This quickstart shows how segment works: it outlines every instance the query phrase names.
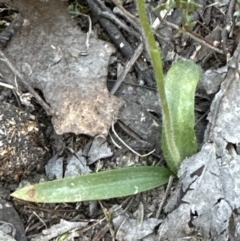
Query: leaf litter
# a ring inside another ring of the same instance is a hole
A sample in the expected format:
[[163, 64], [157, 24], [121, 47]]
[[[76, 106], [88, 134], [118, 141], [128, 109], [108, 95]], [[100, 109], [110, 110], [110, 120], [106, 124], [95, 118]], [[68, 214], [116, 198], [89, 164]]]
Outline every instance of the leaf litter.
[[[226, 232], [227, 223], [225, 226], [219, 228], [222, 216], [226, 216], [232, 225], [233, 230], [236, 226], [236, 222], [233, 220], [237, 220], [236, 216], [229, 207], [234, 201], [228, 203], [224, 193], [227, 190], [228, 186], [233, 187], [233, 183], [226, 184], [225, 188], [222, 187], [222, 179], [226, 177], [229, 178], [229, 170], [226, 168], [222, 168], [223, 164], [227, 166], [231, 163], [236, 169], [238, 172], [238, 166], [234, 161], [235, 159], [228, 153], [233, 153], [234, 157], [234, 149], [231, 144], [236, 143], [233, 141], [238, 140], [233, 134], [237, 134], [228, 125], [226, 120], [225, 126], [222, 126], [220, 121], [217, 134], [210, 144], [206, 143], [202, 148], [200, 153], [186, 161], [179, 173], [180, 178], [178, 195], [177, 199], [181, 198], [185, 201], [190, 203], [193, 199], [193, 205], [182, 206], [175, 200], [171, 201], [166, 209], [167, 212], [171, 212], [165, 221], [161, 227], [160, 225], [161, 234], [164, 234], [165, 228], [167, 225], [169, 233], [175, 227], [179, 231], [176, 236], [174, 236], [172, 240], [176, 240], [177, 235], [187, 234], [191, 235], [195, 230], [194, 234], [196, 234], [201, 224], [197, 223], [203, 220], [207, 225], [203, 226], [204, 233], [211, 232], [212, 235], [217, 234], [221, 231]], [[49, 52], [50, 59], [46, 59], [46, 65], [43, 65], [45, 73], [41, 73], [39, 66], [32, 66], [31, 59], [27, 57], [23, 62], [21, 67], [21, 60], [17, 59], [19, 67], [24, 72], [26, 76], [35, 77], [35, 72], [42, 81], [40, 82], [30, 81], [33, 86], [42, 90], [47, 101], [55, 111], [60, 111], [57, 115], [53, 117], [53, 123], [58, 133], [62, 133], [71, 131], [77, 133], [85, 133], [91, 135], [100, 134], [107, 135], [110, 124], [117, 115], [118, 109], [122, 106], [123, 102], [118, 99], [113, 98], [114, 105], [119, 102], [119, 104], [116, 109], [113, 110], [111, 105], [105, 112], [112, 113], [107, 121], [103, 123], [99, 122], [99, 115], [95, 116], [90, 124], [88, 122], [84, 122], [84, 118], [80, 118], [83, 116], [86, 117], [92, 116], [92, 109], [96, 108], [105, 107], [105, 105], [111, 98], [109, 99], [108, 92], [105, 87], [106, 77], [106, 68], [110, 54], [113, 50], [112, 46], [107, 51], [106, 61], [101, 66], [103, 69], [103, 76], [93, 69], [89, 69], [83, 64], [82, 71], [88, 75], [92, 73], [94, 78], [99, 75], [100, 77], [93, 80], [103, 80], [104, 85], [96, 85], [98, 89], [104, 88], [103, 95], [108, 96], [107, 98], [103, 100], [90, 92], [94, 100], [96, 99], [100, 101], [92, 108], [91, 103], [81, 99], [81, 100], [74, 102], [79, 97], [74, 89], [85, 91], [83, 86], [78, 86], [79, 82], [72, 80], [65, 86], [61, 78], [55, 82], [51, 82], [55, 75], [51, 75], [50, 71], [58, 73], [57, 66], [62, 68], [64, 65], [64, 58], [67, 54], [67, 50], [72, 57], [76, 59], [76, 55], [72, 53], [72, 49], [65, 49], [61, 43], [54, 42], [54, 40], [52, 45], [42, 49], [44, 53]], [[128, 125], [135, 123], [131, 126], [140, 136], [144, 136], [148, 141], [150, 137], [157, 137], [156, 139], [161, 139], [155, 133], [159, 133], [159, 124], [156, 124], [155, 119], [150, 113], [145, 111], [141, 106], [151, 98], [144, 99], [144, 94], [136, 94], [133, 92], [134, 101], [127, 98], [128, 102], [124, 110], [128, 109], [128, 114], [122, 114], [121, 118], [125, 118], [124, 122]], [[174, 221], [172, 220], [178, 216], [170, 216], [176, 212], [178, 206], [185, 209], [181, 212], [178, 218], [187, 218], [179, 222], [174, 227], [173, 222], [168, 226], [167, 220]], [[216, 198], [212, 199], [206, 198], [202, 206], [201, 201], [197, 202], [197, 196], [200, 201], [206, 193], [211, 193], [216, 188]], [[81, 43], [80, 46], [84, 46], [83, 35], [82, 33], [78, 33], [79, 35], [69, 27], [69, 35], [76, 35]], [[95, 86], [95, 81], [90, 80], [84, 74], [82, 75], [84, 86], [87, 82], [91, 85]], [[123, 230], [127, 236], [132, 237], [131, 226], [123, 226]], [[191, 188], [198, 189], [200, 185], [208, 186], [199, 193], [191, 193]], [[235, 208], [238, 204], [236, 194], [238, 190], [235, 188], [229, 197], [236, 201]], [[104, 46], [96, 44], [97, 40], [93, 37], [91, 41], [91, 45], [96, 46], [96, 52]], [[212, 210], [205, 207], [205, 205], [210, 204], [215, 207], [216, 215], [213, 219]], [[223, 135], [223, 130], [227, 126], [232, 130], [231, 135]], [[155, 107], [145, 105], [145, 107], [158, 114], [160, 109], [155, 109]], [[79, 118], [79, 115], [75, 115], [75, 110], [85, 110]], [[224, 109], [231, 112], [230, 103], [226, 103]], [[86, 58], [82, 56], [79, 58], [88, 60], [86, 64], [92, 64], [91, 59]], [[209, 225], [208, 220], [212, 220], [215, 218], [216, 223], [214, 221], [212, 227]], [[140, 224], [138, 221], [129, 219], [135, 226]], [[74, 45], [75, 49], [79, 50], [79, 45], [75, 41]], [[73, 120], [77, 120], [79, 120], [78, 125], [73, 125]], [[214, 181], [211, 185], [207, 184], [207, 179], [209, 182], [209, 179]], [[231, 169], [231, 176], [237, 175], [232, 169]], [[155, 92], [145, 90], [147, 95]], [[228, 121], [232, 119], [232, 116], [227, 115]], [[219, 83], [218, 83], [215, 88], [214, 92], [218, 89]], [[222, 156], [224, 156], [227, 163], [223, 162]], [[95, 61], [99, 61], [99, 54], [95, 59]], [[230, 137], [228, 141], [224, 140], [226, 136]], [[218, 225], [215, 231], [211, 231], [215, 228], [214, 224]], [[236, 96], [234, 94], [232, 102], [235, 101]], [[214, 113], [214, 102], [212, 108], [212, 113]], [[194, 166], [193, 163], [197, 162], [200, 164]], [[189, 170], [187, 168], [193, 165], [193, 168]], [[222, 177], [218, 177], [221, 170]], [[158, 219], [153, 222], [157, 225]], [[72, 167], [76, 166], [75, 160]], [[9, 49], [9, 55], [13, 54]], [[187, 228], [182, 231], [183, 226]], [[44, 81], [49, 80], [49, 84]], [[57, 92], [57, 97], [55, 100], [55, 95]], [[231, 219], [228, 217], [232, 213]], [[226, 77], [224, 75], [221, 81]], [[151, 127], [155, 125], [154, 130]], [[78, 126], [84, 126], [82, 129]], [[157, 97], [156, 91], [154, 96]], [[35, 56], [39, 56], [37, 52]], [[150, 125], [149, 124], [149, 119], [151, 120]], [[190, 179], [186, 178], [190, 175]], [[192, 229], [192, 225], [196, 227]], [[191, 221], [190, 224], [186, 221]], [[151, 225], [151, 230], [154, 230]], [[137, 101], [141, 99], [140, 103]], [[187, 179], [186, 183], [183, 181]], [[74, 63], [71, 67], [74, 67]], [[47, 77], [43, 75], [47, 74]], [[70, 158], [69, 162], [72, 162]], [[65, 71], [64, 67], [62, 70]], [[59, 80], [60, 87], [58, 84]], [[220, 184], [218, 183], [220, 179]]]
[[205, 135], [205, 142], [199, 153], [183, 161], [178, 173], [179, 181], [176, 191], [165, 208], [165, 212], [169, 214], [160, 227], [160, 240], [182, 240], [183, 238], [197, 236], [207, 241], [214, 240], [238, 240], [240, 237], [240, 233], [237, 227], [237, 220], [233, 219], [234, 213], [240, 206], [240, 201], [239, 197], [240, 191], [240, 180], [239, 176], [240, 166], [240, 156], [235, 147], [240, 141], [240, 132], [239, 128], [240, 118], [240, 86], [239, 69], [238, 65], [240, 53], [240, 44], [235, 52], [233, 57], [228, 66], [228, 72], [222, 84], [211, 105], [211, 110], [208, 116], [209, 123]]
[[112, 208], [112, 210], [117, 209], [117, 210], [114, 214], [113, 222], [114, 228], [116, 231], [117, 229], [116, 237], [118, 240], [122, 240], [129, 241], [142, 239], [146, 240], [148, 239], [145, 239], [148, 235], [152, 233], [154, 228], [161, 223], [161, 220], [159, 219], [154, 218], [150, 218], [143, 220], [144, 212], [143, 205], [144, 204], [140, 203], [136, 212], [132, 215], [131, 216], [128, 212], [124, 212], [122, 208], [115, 205]]

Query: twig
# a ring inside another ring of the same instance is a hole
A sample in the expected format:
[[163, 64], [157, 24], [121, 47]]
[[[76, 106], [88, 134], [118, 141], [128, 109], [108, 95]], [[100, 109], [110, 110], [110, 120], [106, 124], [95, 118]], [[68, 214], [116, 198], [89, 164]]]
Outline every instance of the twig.
[[[106, 215], [105, 217], [101, 219], [96, 221], [97, 220], [91, 219], [85, 221], [92, 222], [97, 222], [91, 225], [89, 225], [81, 230], [77, 231], [74, 233], [70, 233], [68, 237], [68, 240], [70, 236], [71, 238], [78, 237], [79, 237], [84, 234], [83, 233], [88, 231], [89, 230], [93, 229], [95, 226], [103, 223], [103, 221], [107, 220], [107, 219]], [[113, 216], [114, 214], [114, 213], [120, 209], [124, 204], [128, 202], [128, 200], [130, 200], [129, 205], [128, 203], [127, 207], [121, 212], [117, 214], [120, 215], [124, 213], [128, 209], [131, 204], [133, 199], [132, 198], [131, 196], [127, 198], [122, 202], [122, 204], [115, 208], [112, 212]]]
[[102, 26], [106, 31], [109, 35], [115, 46], [117, 46], [126, 57], [130, 58], [134, 52], [134, 51], [131, 46], [126, 40], [120, 31], [119, 28], [108, 19], [99, 16], [99, 15], [102, 11], [109, 12], [110, 12], [110, 8], [109, 10], [100, 0], [87, 0], [88, 5], [92, 12], [92, 13], [98, 17], [99, 21]]
[[[126, 57], [130, 59], [134, 53], [134, 49], [132, 47], [115, 24], [108, 19], [101, 16], [100, 15], [102, 11], [108, 12], [112, 11], [104, 5], [102, 1], [98, 0], [86, 0], [93, 14], [98, 17], [98, 19], [102, 27], [105, 29], [113, 43], [123, 54]], [[146, 82], [148, 86], [153, 86], [153, 78], [150, 71], [148, 69], [142, 70], [140, 67], [140, 63], [136, 62], [134, 67], [139, 77], [140, 76]]]
[[[113, 9], [113, 13], [117, 14], [126, 19], [126, 21], [130, 23], [140, 34], [141, 32], [141, 27], [139, 21], [138, 23], [136, 22], [125, 13], [127, 12], [125, 12], [120, 8], [118, 6]], [[126, 11], [123, 7], [122, 8]], [[136, 19], [138, 20], [137, 17]]]
[[115, 146], [119, 149], [122, 149], [122, 147], [116, 143], [111, 134], [109, 132], [109, 136], [111, 140], [114, 145]]
[[232, 37], [234, 28], [235, 26], [234, 18], [233, 17], [236, 6], [236, 2], [238, 1], [234, 0], [230, 0], [229, 2], [227, 14], [226, 21], [226, 28], [229, 33], [229, 37]]
[[46, 224], [42, 218], [34, 211], [33, 212], [33, 213], [39, 220], [44, 226], [46, 229], [48, 228]]
[[[87, 56], [88, 54], [89, 49], [90, 45], [90, 39], [92, 32], [92, 22], [90, 16], [85, 14], [81, 13], [70, 12], [71, 14], [83, 16], [87, 18], [88, 18], [89, 24], [88, 32], [86, 34], [86, 38], [85, 43], [86, 49], [82, 51], [77, 51], [77, 55], [82, 56]], [[77, 50], [72, 50], [75, 51]]]
[[[182, 33], [185, 34], [201, 44], [206, 47], [210, 48], [212, 50], [221, 54], [225, 54], [224, 51], [214, 46], [199, 35], [191, 31], [186, 30]], [[158, 28], [160, 24], [160, 20], [164, 22], [167, 25], [178, 31], [180, 31], [180, 29], [177, 24], [176, 26], [174, 23], [169, 22], [166, 20], [160, 17], [156, 19], [153, 25], [154, 25], [154, 29], [156, 29]]]
[[[84, 234], [83, 233], [87, 232], [87, 231], [92, 229], [96, 226], [100, 224], [107, 219], [106, 218], [105, 216], [104, 218], [103, 218], [99, 220], [95, 223], [91, 224], [84, 228], [80, 230], [73, 233], [70, 233], [68, 239], [69, 237], [73, 238], [76, 237], [80, 237]], [[89, 222], [91, 222], [90, 219]]]
[[[137, 87], [151, 90], [156, 92], [157, 91], [156, 87], [151, 87], [144, 85], [139, 84], [131, 83], [127, 81], [124, 81], [123, 84], [124, 84]], [[110, 79], [106, 81], [111, 82], [115, 83], [117, 81], [115, 80], [110, 80]]]
[[173, 183], [174, 178], [175, 177], [171, 175], [169, 178], [168, 184], [164, 195], [161, 202], [159, 206], [155, 217], [158, 219], [159, 219], [161, 213], [164, 205], [168, 197]]
[[134, 16], [127, 11], [125, 9], [122, 5], [118, 0], [112, 0], [113, 3], [127, 16], [131, 19], [139, 26], [140, 26], [140, 23], [139, 19]]
[[121, 73], [115, 83], [110, 93], [113, 95], [118, 89], [122, 83], [133, 66], [141, 54], [143, 50], [144, 47], [142, 42], [141, 42], [136, 50]]
[[[210, 48], [212, 50], [221, 54], [224, 54], [224, 51], [214, 46], [210, 43], [209, 43], [203, 38], [199, 35], [193, 32], [192, 32], [185, 30], [183, 33], [187, 35], [193, 39], [206, 47]], [[181, 29], [178, 26], [165, 20], [163, 20], [167, 25], [179, 31]]]
[[208, 115], [210, 111], [209, 110], [207, 111], [196, 121], [195, 126], [205, 117], [207, 116], [205, 115]]
[[105, 217], [108, 222], [105, 226], [99, 233], [99, 234], [101, 233], [102, 235], [99, 235], [98, 239], [93, 239], [94, 241], [98, 241], [105, 236], [106, 232], [109, 230], [111, 234], [112, 238], [112, 241], [115, 241], [114, 234], [113, 226], [112, 222], [112, 218], [110, 217], [109, 216], [110, 213], [109, 213], [108, 209], [104, 207], [101, 201], [98, 201], [101, 207]]
[[112, 130], [115, 135], [122, 144], [135, 154], [140, 157], [145, 157], [151, 155], [154, 151], [155, 153], [155, 149], [154, 149], [148, 153], [143, 155], [140, 154], [134, 150], [123, 141], [116, 132], [114, 128], [114, 123], [112, 123]]
[[0, 50], [0, 54], [2, 57], [2, 59], [0, 59], [1, 60], [7, 63], [7, 64], [13, 72], [19, 79], [20, 81], [27, 89], [36, 99], [38, 102], [45, 110], [49, 115], [53, 115], [55, 114], [49, 105], [45, 102], [43, 100], [40, 96], [31, 86], [28, 82], [29, 78], [21, 74], [10, 61], [2, 51], [3, 50]]
[[0, 82], [0, 86], [1, 86], [14, 90], [12, 89], [16, 89], [15, 88], [13, 85], [4, 83], [5, 82]]
[[141, 136], [137, 133], [131, 128], [122, 121], [120, 120], [118, 120], [118, 124], [125, 133], [126, 133], [131, 137], [136, 140], [142, 140]]
[[[110, 229], [111, 224], [109, 223], [107, 223], [95, 236], [92, 240], [93, 241], [99, 241], [104, 238], [104, 237], [106, 234]], [[112, 239], [113, 240], [115, 240], [113, 236]]]
[[111, 21], [115, 23], [120, 27], [129, 33], [130, 33], [139, 39], [140, 38], [140, 34], [135, 31], [134, 30], [129, 28], [125, 23], [119, 20], [116, 16], [111, 13], [104, 11], [100, 13], [99, 16], [102, 17], [107, 18]]

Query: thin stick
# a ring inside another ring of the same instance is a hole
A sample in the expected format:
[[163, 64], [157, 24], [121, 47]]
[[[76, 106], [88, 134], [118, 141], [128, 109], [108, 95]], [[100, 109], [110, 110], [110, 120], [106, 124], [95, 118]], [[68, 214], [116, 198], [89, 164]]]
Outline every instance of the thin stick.
[[142, 42], [141, 42], [131, 58], [128, 62], [127, 64], [117, 79], [110, 93], [113, 94], [111, 95], [115, 94], [118, 89], [122, 83], [133, 66], [141, 54], [143, 50], [144, 46]]
[[49, 115], [53, 115], [55, 114], [49, 105], [45, 102], [43, 100], [40, 96], [31, 86], [28, 82], [29, 78], [27, 77], [26, 77], [19, 72], [10, 61], [2, 51], [3, 50], [0, 50], [0, 54], [3, 58], [1, 60], [7, 63], [7, 64], [13, 72], [19, 79], [20, 81], [28, 90], [36, 99], [38, 102], [45, 110]]
[[7, 84], [3, 82], [0, 82], [0, 86], [2, 86], [13, 90], [14, 89], [16, 88], [12, 85], [8, 84]]
[[115, 23], [120, 27], [125, 30], [129, 33], [133, 35], [139, 39], [140, 38], [140, 34], [135, 31], [129, 27], [123, 22], [116, 17], [116, 16], [111, 13], [104, 11], [106, 12], [102, 12], [98, 15], [101, 17], [104, 17], [109, 19], [111, 21]]
[[[182, 33], [187, 35], [204, 46], [210, 48], [212, 50], [221, 54], [224, 54], [224, 51], [214, 46], [208, 42], [203, 38], [199, 35], [191, 31], [192, 32], [188, 31], [185, 31]], [[167, 25], [179, 31], [181, 29], [178, 26], [163, 19], [161, 19]]]
[[140, 26], [140, 23], [138, 18], [137, 18], [126, 10], [118, 0], [112, 0], [112, 1], [122, 12], [136, 23], [137, 23], [138, 26]]
[[154, 151], [155, 153], [155, 149], [154, 149], [148, 153], [143, 155], [140, 154], [134, 150], [123, 141], [116, 132], [114, 128], [114, 123], [112, 123], [112, 130], [115, 135], [122, 144], [135, 154], [140, 157], [145, 157], [151, 155]]
[[169, 178], [168, 184], [164, 195], [158, 209], [155, 217], [158, 219], [159, 219], [161, 213], [164, 205], [169, 195], [172, 185], [173, 184], [174, 176], [171, 175]]
[[117, 14], [126, 19], [126, 21], [130, 23], [133, 27], [135, 29], [140, 33], [141, 33], [141, 28], [140, 23], [137, 23], [133, 20], [118, 7], [116, 7], [113, 9], [113, 13]]

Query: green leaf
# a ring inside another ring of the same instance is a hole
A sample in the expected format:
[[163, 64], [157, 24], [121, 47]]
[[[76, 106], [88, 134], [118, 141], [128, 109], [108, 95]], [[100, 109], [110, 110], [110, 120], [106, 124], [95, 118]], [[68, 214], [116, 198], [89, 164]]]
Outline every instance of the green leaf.
[[176, 3], [177, 7], [181, 9], [181, 10], [183, 9], [187, 9], [188, 11], [188, 13], [193, 13], [193, 11], [197, 10], [197, 9], [202, 7], [201, 5], [194, 2], [194, 1], [185, 0], [183, 1], [176, 1]]
[[[149, 22], [145, 4], [145, 0], [137, 0], [137, 6], [140, 20], [146, 40], [147, 47], [153, 67], [157, 85], [160, 99], [161, 103], [162, 113], [162, 118], [165, 124], [164, 128], [167, 133], [165, 136], [165, 141], [171, 151], [171, 160], [174, 160], [175, 163], [181, 163], [181, 157], [178, 148], [176, 144], [174, 135], [173, 126], [171, 123], [171, 117], [166, 95], [165, 90], [165, 86], [163, 72], [163, 67], [162, 62], [161, 51], [159, 50], [157, 42], [156, 42]], [[167, 163], [171, 168], [174, 165]], [[175, 168], [173, 168], [174, 174], [176, 174]]]
[[168, 7], [166, 3], [162, 4], [159, 4], [156, 8], [155, 7], [153, 11], [158, 15], [162, 10], [167, 10], [169, 6]]
[[168, 179], [171, 174], [170, 170], [162, 167], [150, 166], [142, 166], [138, 167], [131, 167], [116, 169], [80, 176], [45, 182], [25, 187], [18, 190], [11, 194], [13, 197], [28, 201], [46, 203], [74, 202], [92, 200], [106, 199], [131, 195], [157, 187], [167, 183]]
[[[163, 153], [168, 165], [173, 172], [176, 173], [180, 165], [181, 161], [197, 152], [197, 143], [194, 128], [195, 123], [194, 104], [195, 93], [196, 89], [200, 76], [201, 71], [199, 66], [191, 61], [184, 61], [182, 60], [172, 65], [165, 79], [165, 92], [168, 106], [170, 114], [170, 121], [163, 117], [162, 146]], [[180, 159], [176, 160], [169, 145], [167, 136], [169, 134], [166, 128], [166, 121], [170, 122], [173, 137], [177, 147], [180, 155]]]
[[[196, 87], [200, 76], [200, 69], [197, 65], [190, 61], [179, 61], [179, 63], [173, 65], [169, 71], [165, 80], [163, 77], [163, 69], [161, 55], [161, 51], [159, 50], [149, 23], [148, 16], [144, 0], [137, 0], [138, 11], [140, 20], [146, 40], [147, 47], [153, 67], [161, 103], [162, 111], [162, 147], [164, 156], [167, 163], [173, 173], [176, 174], [181, 163], [184, 159], [196, 153], [197, 149], [197, 144], [194, 129], [195, 120], [194, 115], [194, 100]], [[182, 0], [174, 0], [177, 5], [182, 5]]]

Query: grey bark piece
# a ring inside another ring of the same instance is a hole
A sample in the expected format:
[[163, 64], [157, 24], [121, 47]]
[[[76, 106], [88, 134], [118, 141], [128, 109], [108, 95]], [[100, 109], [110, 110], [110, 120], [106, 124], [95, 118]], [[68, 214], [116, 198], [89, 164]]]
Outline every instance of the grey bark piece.
[[[161, 220], [154, 218], [147, 218], [143, 220], [142, 221], [140, 217], [138, 220], [138, 216], [135, 212], [135, 214], [131, 216], [128, 212], [123, 212], [123, 208], [118, 208], [117, 210], [117, 214], [115, 213], [116, 216], [112, 220], [115, 230], [117, 230], [116, 235], [117, 240], [131, 241], [134, 240], [142, 240], [149, 235], [153, 233], [154, 228], [161, 222]], [[114, 207], [115, 211], [116, 213], [116, 207]]]
[[[5, 222], [11, 225], [15, 229], [16, 233], [15, 237], [16, 241], [27, 241], [23, 224], [18, 214], [10, 202], [5, 201], [7, 200], [0, 199], [0, 221], [2, 225], [2, 222]], [[6, 239], [0, 239], [3, 240], [8, 240]], [[3, 229], [2, 231], [4, 232]]]
[[93, 140], [91, 147], [88, 153], [88, 165], [92, 164], [98, 160], [99, 160], [102, 158], [104, 158], [111, 157], [113, 154], [110, 147], [109, 146], [105, 139], [100, 136], [96, 136]]
[[[55, 113], [52, 120], [55, 129], [58, 134], [69, 132], [73, 132], [77, 134], [81, 133], [94, 136], [98, 134], [107, 135], [109, 129], [123, 102], [115, 96], [111, 96], [108, 91], [106, 85], [107, 68], [110, 56], [115, 50], [109, 43], [99, 40], [95, 36], [91, 36], [89, 50], [85, 56], [76, 56], [76, 52], [84, 52], [86, 49], [86, 34], [80, 30], [72, 19], [67, 10], [66, 2], [55, 0], [46, 1], [34, 0], [12, 0], [11, 5], [17, 9], [26, 20], [22, 28], [12, 39], [5, 52], [6, 56], [13, 61], [18, 71], [25, 75], [32, 87], [40, 89], [43, 93], [45, 98]], [[14, 75], [4, 63], [0, 62], [2, 76], [10, 82], [14, 80]]]
[[85, 157], [82, 152], [82, 150], [80, 150], [76, 153], [76, 157], [74, 154], [72, 157], [70, 157], [67, 163], [66, 170], [64, 176], [65, 177], [70, 177], [77, 176], [83, 174], [88, 174], [92, 171], [91, 170], [87, 164], [87, 161]]
[[53, 225], [51, 228], [43, 230], [42, 233], [31, 239], [31, 241], [48, 241], [53, 239], [65, 233], [70, 232], [74, 230], [80, 229], [86, 227], [86, 224], [87, 226], [88, 222], [70, 222], [63, 219], [62, 220], [61, 218], [60, 223]]
[[15, 239], [1, 231], [0, 232], [0, 240], [9, 241], [16, 241], [16, 239]]
[[52, 157], [45, 166], [45, 168], [46, 174], [49, 179], [54, 179], [56, 177], [58, 179], [64, 178], [63, 177], [63, 162], [64, 158], [63, 157], [59, 157], [57, 152], [57, 154]]
[[[239, 219], [238, 210], [240, 206], [240, 157], [234, 149], [234, 145], [240, 142], [240, 78], [238, 73], [239, 69], [233, 68], [234, 64], [230, 63], [228, 72], [219, 92], [216, 95], [211, 106], [211, 111], [208, 117], [209, 124], [205, 134], [205, 143], [200, 152], [184, 161], [183, 162], [178, 173], [180, 179], [175, 193], [171, 198], [164, 211], [169, 214], [160, 228], [160, 240], [186, 240], [190, 238], [197, 237], [201, 240], [208, 241], [215, 241], [240, 240], [240, 231], [237, 223]], [[233, 61], [239, 61], [240, 44], [234, 55]]]
[[219, 89], [221, 84], [224, 80], [226, 76], [228, 70], [228, 66], [225, 66], [216, 70], [208, 70], [204, 72], [200, 80], [199, 85], [199, 86], [202, 90], [203, 87], [209, 95], [212, 94], [216, 93]]

